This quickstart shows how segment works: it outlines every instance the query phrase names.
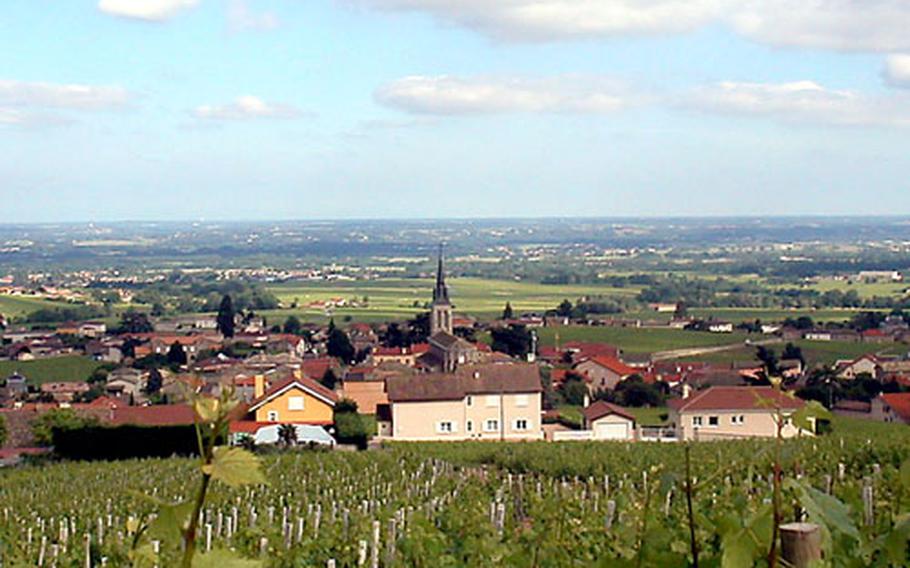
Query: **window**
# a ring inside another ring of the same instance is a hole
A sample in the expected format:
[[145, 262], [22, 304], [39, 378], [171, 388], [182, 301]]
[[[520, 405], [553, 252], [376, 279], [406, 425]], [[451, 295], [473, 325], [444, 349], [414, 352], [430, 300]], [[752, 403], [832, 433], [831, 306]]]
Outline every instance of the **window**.
[[494, 432], [499, 430], [499, 424], [498, 420], [494, 419], [490, 419], [485, 421], [484, 426], [484, 430], [488, 432]]
[[740, 425], [744, 424], [744, 415], [735, 415], [731, 417], [731, 424], [736, 425]]
[[515, 419], [513, 429], [516, 431], [528, 431], [528, 420], [523, 418], [519, 419]]
[[437, 431], [440, 433], [451, 433], [455, 431], [455, 427], [453, 422], [449, 421], [442, 421], [437, 424]]
[[277, 422], [278, 420], [278, 412], [276, 411], [269, 411], [267, 417], [268, 421], [271, 422]]
[[708, 426], [713, 427], [717, 427], [719, 423], [719, 417], [717, 416], [709, 416], [708, 419]]
[[692, 420], [693, 426], [698, 427], [702, 426], [702, 417], [700, 416], [694, 416]]
[[520, 394], [515, 396], [515, 402], [516, 406], [521, 407], [527, 407], [529, 402], [528, 399], [528, 395], [524, 394]]
[[468, 407], [472, 406], [473, 404], [473, 397], [470, 395], [468, 395], [465, 402]]
[[485, 403], [487, 407], [495, 407], [499, 406], [499, 395], [487, 395], [486, 398]]
[[300, 396], [293, 396], [288, 398], [288, 409], [294, 411], [304, 410], [304, 397]]
[[473, 430], [473, 422], [470, 420], [469, 419], [466, 423], [466, 431], [468, 432], [472, 432]]

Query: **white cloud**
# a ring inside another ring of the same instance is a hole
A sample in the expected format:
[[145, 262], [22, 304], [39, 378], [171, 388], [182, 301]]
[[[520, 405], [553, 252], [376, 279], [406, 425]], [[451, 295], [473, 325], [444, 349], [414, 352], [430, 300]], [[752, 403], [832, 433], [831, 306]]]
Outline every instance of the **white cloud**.
[[118, 86], [99, 86], [79, 84], [56, 84], [40, 82], [26, 82], [10, 80], [0, 80], [0, 106], [8, 107], [12, 106], [58, 108], [89, 110], [105, 110], [125, 106], [129, 100], [129, 94], [126, 89]]
[[910, 97], [880, 96], [868, 96], [853, 91], [828, 89], [811, 80], [786, 83], [721, 82], [714, 85], [697, 89], [682, 99], [682, 106], [715, 113], [768, 117], [793, 122], [851, 126], [910, 126]]
[[229, 3], [227, 14], [228, 22], [228, 26], [231, 31], [266, 31], [274, 29], [279, 26], [279, 21], [276, 15], [271, 12], [264, 12], [260, 13], [252, 11], [245, 0], [233, 0]]
[[711, 24], [725, 25], [754, 40], [773, 45], [799, 46], [850, 51], [893, 51], [910, 50], [910, 2], [904, 0], [494, 0], [346, 0], [383, 10], [426, 12], [442, 22], [472, 29], [499, 40], [510, 41], [545, 41], [688, 32]]
[[193, 110], [193, 114], [196, 118], [212, 120], [241, 120], [267, 118], [274, 119], [286, 119], [298, 117], [300, 113], [294, 106], [278, 103], [269, 103], [257, 97], [250, 95], [237, 97], [232, 103], [217, 105], [202, 105]]
[[900, 87], [906, 87], [910, 88], [910, 55], [906, 54], [891, 54], [886, 60], [884, 75], [887, 82], [893, 86]]
[[377, 89], [375, 99], [382, 104], [416, 114], [448, 115], [505, 113], [510, 112], [598, 114], [616, 111], [628, 105], [625, 88], [614, 81], [605, 78], [568, 75], [548, 78], [423, 76], [411, 76], [396, 80]]
[[680, 32], [692, 30], [716, 18], [728, 0], [459, 0], [350, 0], [385, 10], [428, 12], [443, 22], [471, 28], [498, 39], [517, 41], [534, 41], [649, 33]]
[[194, 7], [199, 0], [99, 0], [97, 9], [109, 14], [122, 17], [152, 21], [163, 21], [173, 17], [183, 10]]

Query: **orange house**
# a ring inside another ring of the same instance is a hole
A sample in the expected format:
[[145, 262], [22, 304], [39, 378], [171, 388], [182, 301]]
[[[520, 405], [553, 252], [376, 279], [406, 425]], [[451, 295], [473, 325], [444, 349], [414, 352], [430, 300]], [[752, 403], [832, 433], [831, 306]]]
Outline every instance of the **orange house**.
[[264, 375], [256, 375], [255, 379], [254, 392], [255, 397], [249, 407], [245, 421], [251, 421], [259, 423], [286, 423], [320, 425], [329, 425], [333, 423], [334, 407], [337, 401], [337, 395], [319, 383], [302, 375], [289, 377], [266, 388]]

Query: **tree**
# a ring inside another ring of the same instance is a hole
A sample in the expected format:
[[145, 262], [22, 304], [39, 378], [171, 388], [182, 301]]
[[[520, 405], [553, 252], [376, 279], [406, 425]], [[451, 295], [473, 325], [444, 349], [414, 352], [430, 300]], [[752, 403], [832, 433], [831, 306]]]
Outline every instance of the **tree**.
[[584, 404], [585, 398], [588, 394], [588, 388], [583, 378], [576, 374], [567, 374], [566, 378], [562, 385], [561, 392], [564, 402], [569, 405], [580, 406]]
[[620, 405], [631, 407], [639, 407], [648, 406], [653, 407], [662, 406], [664, 402], [664, 397], [658, 387], [645, 383], [641, 377], [637, 375], [633, 375], [619, 383], [614, 390], [615, 399]]
[[779, 364], [777, 356], [773, 349], [769, 349], [764, 346], [757, 346], [756, 356], [762, 363], [764, 365], [765, 371], [768, 377], [779, 376]]
[[359, 410], [357, 402], [351, 399], [347, 398], [343, 398], [338, 402], [334, 408], [335, 414], [349, 412], [357, 413]]
[[187, 357], [183, 347], [179, 342], [175, 341], [170, 347], [167, 356], [167, 363], [172, 366], [181, 366], [187, 364]]
[[235, 313], [232, 300], [230, 295], [224, 295], [221, 301], [216, 319], [217, 327], [218, 331], [226, 338], [232, 338], [234, 335], [234, 325]]
[[502, 313], [501, 319], [508, 320], [513, 318], [513, 310], [511, 306], [510, 302], [507, 302]]
[[281, 424], [278, 429], [278, 435], [279, 441], [283, 446], [288, 447], [296, 445], [298, 439], [296, 426], [292, 424]]
[[149, 377], [147, 381], [145, 390], [147, 394], [152, 395], [158, 393], [163, 385], [163, 379], [158, 369], [154, 368], [149, 371]]
[[325, 371], [324, 376], [320, 379], [320, 383], [327, 388], [331, 390], [335, 389], [337, 382], [337, 377], [331, 367]]
[[8, 430], [5, 417], [2, 415], [0, 415], [0, 448], [5, 444], [8, 437]]
[[53, 434], [55, 430], [77, 429], [98, 424], [98, 420], [93, 417], [80, 415], [70, 408], [51, 409], [31, 422], [31, 427], [35, 442], [38, 446], [49, 446], [53, 444]]
[[331, 322], [330, 329], [327, 341], [327, 352], [329, 356], [336, 357], [346, 363], [350, 363], [353, 359], [355, 355], [355, 350], [347, 334], [342, 330], [334, 326], [334, 322]]
[[531, 347], [531, 334], [524, 325], [512, 325], [505, 328], [500, 328], [491, 330], [492, 343], [491, 346], [493, 350], [506, 353], [513, 357], [521, 358], [525, 358], [529, 352]]
[[295, 316], [291, 315], [286, 320], [283, 327], [283, 332], [287, 334], [300, 335], [302, 331], [302, 324], [299, 318]]
[[805, 364], [804, 356], [800, 347], [791, 343], [787, 343], [782, 353], [781, 358], [783, 360], [798, 360]]
[[145, 313], [139, 312], [129, 309], [121, 315], [120, 324], [115, 328], [114, 332], [118, 334], [129, 334], [148, 333], [154, 330], [153, 326]]
[[408, 338], [402, 330], [398, 323], [394, 322], [388, 325], [383, 337], [383, 342], [385, 346], [393, 348], [400, 347], [408, 347], [410, 344]]
[[557, 307], [557, 315], [564, 317], [569, 317], [572, 313], [573, 308], [572, 304], [568, 299], [564, 299]]

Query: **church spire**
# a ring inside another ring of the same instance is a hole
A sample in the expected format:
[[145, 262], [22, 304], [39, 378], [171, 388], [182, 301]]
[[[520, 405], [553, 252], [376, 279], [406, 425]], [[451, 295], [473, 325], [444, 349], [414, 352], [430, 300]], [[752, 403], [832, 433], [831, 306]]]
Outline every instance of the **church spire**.
[[449, 301], [448, 292], [445, 280], [443, 260], [443, 244], [440, 243], [439, 247], [437, 273], [436, 278], [436, 285], [433, 292], [433, 303], [448, 303]]

